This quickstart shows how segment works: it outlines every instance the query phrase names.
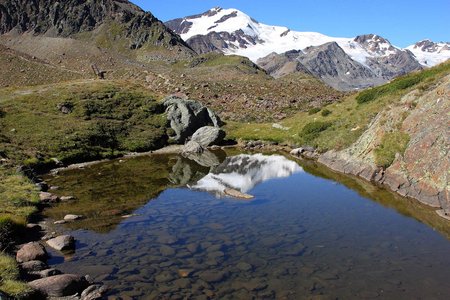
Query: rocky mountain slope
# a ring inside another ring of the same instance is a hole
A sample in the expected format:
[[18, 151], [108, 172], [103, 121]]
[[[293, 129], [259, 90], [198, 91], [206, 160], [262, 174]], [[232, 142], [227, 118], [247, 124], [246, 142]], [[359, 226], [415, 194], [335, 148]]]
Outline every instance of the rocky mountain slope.
[[[450, 167], [449, 150], [449, 134], [447, 126], [450, 109], [450, 75], [447, 75], [434, 86], [425, 92], [415, 89], [401, 98], [400, 102], [394, 105], [390, 105], [384, 110], [378, 113], [369, 126], [356, 142], [348, 148], [341, 151], [331, 151], [326, 153], [319, 158], [320, 162], [335, 170], [350, 174], [356, 175], [384, 184], [401, 195], [411, 197], [431, 206], [443, 208], [450, 215], [450, 205], [448, 179], [448, 171]], [[396, 151], [394, 160], [384, 168], [380, 168], [380, 154], [384, 152], [390, 143], [394, 145], [404, 144], [404, 148]]]
[[[193, 52], [178, 35], [169, 30], [156, 18], [150, 12], [145, 12], [138, 7], [126, 0], [62, 1], [52, 0], [48, 1], [38, 0], [29, 1], [23, 0], [0, 0], [0, 35], [8, 36], [2, 41], [14, 46], [13, 40], [19, 39], [23, 36], [38, 36], [50, 38], [68, 38], [93, 42], [97, 46], [112, 49], [129, 54], [131, 50], [140, 50], [141, 55], [145, 50], [165, 50], [166, 56], [192, 56]], [[51, 40], [47, 38], [46, 42], [51, 44]]]
[[[264, 58], [263, 62], [274, 58], [273, 53], [280, 54], [294, 50], [311, 50], [316, 47], [335, 42], [347, 56], [344, 64], [359, 64], [358, 69], [366, 69], [372, 73], [373, 80], [366, 81], [367, 73], [357, 80], [352, 76], [342, 77], [340, 71], [336, 70], [337, 77], [332, 79], [326, 77], [325, 82], [330, 83], [335, 87], [343, 89], [362, 88], [371, 85], [380, 84], [400, 75], [420, 69], [424, 66], [433, 66], [450, 58], [450, 51], [446, 43], [425, 45], [421, 42], [406, 49], [402, 49], [394, 46], [387, 40], [382, 37], [373, 34], [361, 35], [354, 38], [336, 38], [313, 32], [296, 32], [285, 27], [265, 25], [253, 19], [239, 10], [233, 9], [214, 8], [202, 14], [177, 19], [166, 22], [167, 26], [179, 34], [195, 50], [199, 53], [215, 51], [227, 54], [236, 54], [248, 57], [254, 61]], [[294, 62], [289, 61], [287, 66], [279, 65], [280, 70], [271, 65], [268, 71], [276, 76], [305, 69]], [[319, 78], [328, 72], [330, 58], [326, 58], [324, 64], [317, 64], [312, 74]], [[322, 52], [320, 48], [315, 52]], [[355, 61], [349, 63], [349, 59]], [[358, 85], [358, 81], [363, 84]]]
[[332, 42], [319, 46], [313, 47], [309, 47], [303, 50], [294, 50], [281, 54], [273, 53], [263, 58], [257, 60], [257, 64], [267, 71], [268, 73], [277, 78], [295, 72], [304, 72], [313, 75], [329, 85], [339, 90], [349, 90], [381, 84], [384, 80], [378, 76], [369, 68], [351, 59], [339, 46], [336, 42]]

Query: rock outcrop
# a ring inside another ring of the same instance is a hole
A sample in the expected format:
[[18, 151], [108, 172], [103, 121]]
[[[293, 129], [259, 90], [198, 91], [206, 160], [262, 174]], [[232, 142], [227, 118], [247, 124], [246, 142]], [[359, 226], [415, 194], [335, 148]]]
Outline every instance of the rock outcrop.
[[[0, 35], [8, 33], [13, 34], [30, 33], [34, 35], [43, 35], [49, 37], [76, 37], [78, 33], [93, 32], [103, 26], [115, 26], [115, 35], [114, 40], [123, 39], [127, 41], [129, 49], [139, 49], [145, 46], [159, 46], [169, 49], [175, 49], [179, 54], [183, 53], [187, 56], [191, 56], [195, 53], [180, 37], [169, 29], [149, 12], [145, 12], [137, 6], [126, 0], [100, 0], [86, 1], [70, 0], [66, 1], [48, 0], [0, 0]], [[124, 29], [119, 33], [117, 28]]]
[[[399, 104], [393, 104], [377, 115], [362, 136], [350, 147], [339, 152], [331, 151], [320, 156], [319, 161], [330, 168], [343, 173], [356, 175], [385, 185], [394, 191], [404, 196], [414, 198], [430, 206], [443, 208], [444, 213], [450, 214], [450, 201], [449, 196], [448, 173], [450, 169], [449, 142], [448, 119], [450, 112], [450, 76], [447, 76], [435, 87], [425, 92], [415, 90], [404, 96]], [[403, 154], [397, 153], [395, 159], [391, 165], [385, 169], [377, 166], [375, 160], [375, 150], [380, 143], [383, 136], [387, 133], [399, 131], [409, 136], [409, 142]]]
[[409, 50], [400, 50], [391, 46], [387, 49], [379, 49], [378, 44], [368, 43], [367, 40], [372, 40], [373, 35], [356, 37], [355, 42], [360, 43], [375, 55], [379, 56], [367, 58], [365, 65], [361, 64], [350, 57], [335, 41], [318, 46], [309, 47], [303, 50], [294, 50], [281, 54], [273, 53], [258, 60], [257, 64], [264, 69], [271, 75], [276, 78], [284, 76], [292, 73], [299, 72], [310, 74], [331, 86], [339, 90], [350, 90], [369, 87], [381, 84], [393, 78], [422, 68]]
[[163, 103], [166, 108], [167, 116], [171, 128], [173, 129], [174, 133], [170, 138], [178, 143], [183, 143], [201, 127], [208, 126], [220, 127], [222, 123], [219, 117], [210, 109], [199, 102], [192, 100], [187, 100], [171, 96], [166, 98]]

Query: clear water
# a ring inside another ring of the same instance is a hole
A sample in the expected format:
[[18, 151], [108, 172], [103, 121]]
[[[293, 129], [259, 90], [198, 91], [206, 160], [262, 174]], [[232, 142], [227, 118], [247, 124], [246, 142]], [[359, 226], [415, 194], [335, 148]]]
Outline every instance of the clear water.
[[[60, 187], [57, 193], [77, 195], [78, 201], [61, 205], [47, 211], [48, 216], [57, 219], [67, 213], [84, 213], [88, 219], [58, 229], [74, 235], [77, 240], [76, 252], [65, 257], [55, 252], [51, 263], [63, 271], [85, 274], [110, 286], [110, 294], [125, 299], [417, 299], [450, 299], [450, 224], [436, 217], [433, 211], [413, 201], [400, 198], [358, 180], [340, 176], [309, 163], [291, 161], [281, 156], [236, 156], [226, 159], [223, 153], [217, 156], [222, 165], [213, 167], [202, 166], [180, 157], [172, 156], [143, 157], [94, 165], [82, 170], [71, 170], [46, 178], [51, 183]], [[230, 187], [255, 196], [251, 201], [229, 198], [220, 194], [224, 187]], [[123, 218], [123, 214], [131, 214], [131, 218]]]

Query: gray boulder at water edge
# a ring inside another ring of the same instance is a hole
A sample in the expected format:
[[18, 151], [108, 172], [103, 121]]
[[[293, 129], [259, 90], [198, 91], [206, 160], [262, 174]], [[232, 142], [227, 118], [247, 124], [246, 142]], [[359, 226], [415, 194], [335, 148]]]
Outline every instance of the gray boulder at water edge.
[[219, 127], [223, 124], [218, 116], [213, 111], [197, 101], [191, 100], [186, 100], [171, 96], [165, 99], [163, 104], [166, 108], [167, 117], [174, 132], [174, 135], [170, 138], [179, 143], [183, 143], [200, 128], [206, 126], [210, 126]]
[[206, 126], [197, 130], [193, 135], [191, 139], [192, 141], [196, 142], [202, 146], [203, 147], [207, 147], [212, 145], [216, 145], [223, 141], [225, 137], [225, 131], [217, 127], [210, 126]]

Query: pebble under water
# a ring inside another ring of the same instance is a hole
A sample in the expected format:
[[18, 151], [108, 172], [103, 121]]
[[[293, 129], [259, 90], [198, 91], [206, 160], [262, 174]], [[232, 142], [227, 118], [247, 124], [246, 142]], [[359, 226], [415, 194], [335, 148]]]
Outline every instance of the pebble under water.
[[[83, 213], [87, 219], [56, 229], [73, 235], [77, 241], [76, 253], [64, 256], [53, 251], [52, 265], [66, 273], [86, 274], [110, 286], [109, 295], [124, 299], [418, 299], [450, 299], [450, 224], [435, 217], [433, 211], [413, 201], [399, 198], [390, 193], [350, 178], [351, 183], [340, 183], [309, 165], [290, 160], [283, 156], [237, 155], [226, 157], [218, 154], [219, 166], [206, 167], [174, 155], [149, 156], [97, 164], [81, 170], [68, 170], [46, 178], [50, 184], [59, 186], [58, 193], [75, 195], [79, 201], [62, 204], [45, 212], [50, 218], [59, 219], [66, 213]], [[223, 187], [230, 187], [255, 196], [253, 200], [240, 200], [222, 196]], [[123, 214], [133, 214], [126, 219]]]

